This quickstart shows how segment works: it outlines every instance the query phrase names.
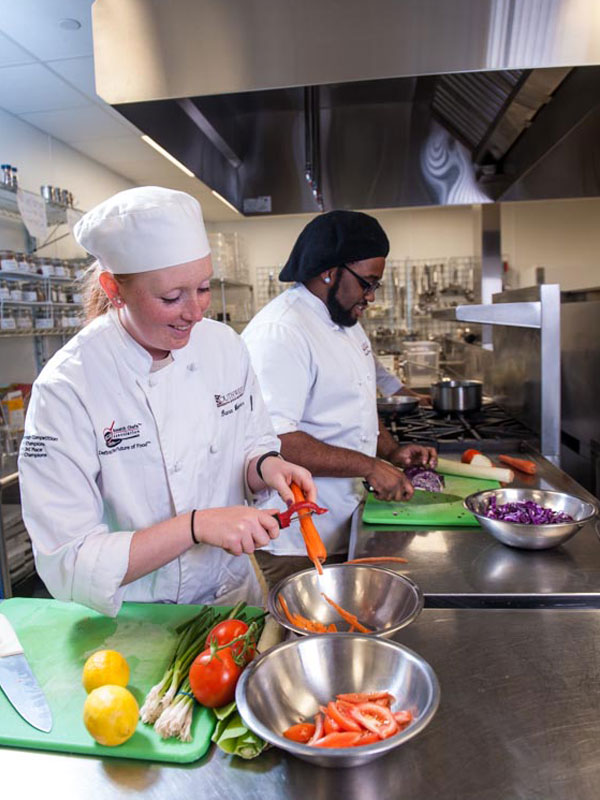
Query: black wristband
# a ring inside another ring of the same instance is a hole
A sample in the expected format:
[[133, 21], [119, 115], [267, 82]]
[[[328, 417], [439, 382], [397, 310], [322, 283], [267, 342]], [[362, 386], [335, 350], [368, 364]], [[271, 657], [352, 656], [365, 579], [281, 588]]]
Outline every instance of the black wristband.
[[271, 457], [281, 457], [279, 452], [275, 451], [270, 451], [265, 453], [259, 457], [256, 463], [256, 470], [258, 475], [260, 479], [264, 481], [262, 474], [261, 469], [262, 464], [266, 458]]
[[196, 511], [196, 509], [194, 509], [191, 513], [191, 537], [195, 545], [200, 543], [198, 539], [196, 537], [194, 531], [194, 519]]

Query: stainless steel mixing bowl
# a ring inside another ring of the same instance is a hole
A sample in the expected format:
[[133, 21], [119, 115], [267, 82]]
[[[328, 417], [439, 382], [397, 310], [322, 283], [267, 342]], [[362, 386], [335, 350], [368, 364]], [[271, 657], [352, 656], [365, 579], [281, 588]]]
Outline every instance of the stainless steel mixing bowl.
[[390, 637], [414, 620], [420, 613], [423, 607], [423, 597], [419, 587], [403, 575], [388, 569], [366, 565], [333, 564], [323, 566], [323, 575], [319, 576], [315, 569], [311, 568], [283, 579], [271, 589], [268, 599], [269, 612], [283, 626], [296, 633], [306, 635], [305, 631], [289, 622], [284, 614], [278, 601], [278, 595], [282, 594], [291, 612], [328, 625], [334, 621], [339, 631], [347, 633], [349, 626], [321, 595], [323, 593], [346, 610], [354, 614], [362, 624], [379, 636]]
[[[245, 724], [264, 740], [305, 760], [327, 767], [344, 767], [362, 764], [381, 756], [419, 734], [431, 720], [439, 704], [440, 691], [437, 679], [430, 665], [414, 652], [396, 642], [361, 634], [322, 634], [298, 638], [270, 649], [245, 669], [236, 686], [236, 704]], [[306, 719], [312, 719], [320, 708], [341, 693], [380, 691], [389, 691], [396, 699], [391, 710], [409, 709], [414, 715], [413, 722], [399, 734], [376, 743], [360, 747], [321, 749], [287, 740], [282, 734], [289, 726]]]
[[[464, 501], [464, 505], [477, 519], [482, 527], [503, 544], [515, 547], [529, 549], [544, 549], [558, 546], [576, 534], [581, 527], [594, 517], [598, 509], [591, 503], [569, 494], [541, 489], [511, 488], [503, 488], [478, 492], [467, 497]], [[566, 513], [573, 517], [575, 522], [551, 524], [523, 524], [492, 519], [485, 516], [485, 512], [492, 497], [495, 497], [498, 505], [513, 502], [533, 501], [541, 506]]]

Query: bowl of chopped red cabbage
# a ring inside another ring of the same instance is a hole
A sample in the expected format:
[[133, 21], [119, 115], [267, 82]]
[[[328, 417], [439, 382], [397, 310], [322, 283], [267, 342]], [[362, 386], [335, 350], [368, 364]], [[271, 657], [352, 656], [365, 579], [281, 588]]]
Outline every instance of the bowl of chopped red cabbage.
[[592, 520], [598, 511], [595, 505], [578, 497], [561, 492], [538, 489], [509, 488], [477, 492], [467, 497], [464, 502], [465, 507], [475, 516], [483, 528], [502, 543], [514, 547], [529, 549], [544, 549], [557, 546], [565, 542], [577, 533], [588, 521]]

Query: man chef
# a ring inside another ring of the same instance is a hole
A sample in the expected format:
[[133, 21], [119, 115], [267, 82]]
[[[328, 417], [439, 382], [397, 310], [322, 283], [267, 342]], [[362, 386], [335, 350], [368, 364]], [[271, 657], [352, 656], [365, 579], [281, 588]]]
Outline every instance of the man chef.
[[[281, 440], [282, 456], [306, 467], [315, 477], [319, 503], [330, 511], [314, 521], [333, 560], [343, 560], [347, 554], [351, 517], [363, 495], [362, 479], [366, 480], [383, 500], [409, 500], [414, 490], [401, 468], [411, 465], [436, 466], [435, 450], [417, 445], [398, 445], [377, 417], [375, 364], [371, 346], [359, 321], [379, 287], [389, 249], [388, 238], [376, 219], [364, 213], [339, 210], [319, 215], [303, 229], [279, 278], [297, 283], [274, 299], [255, 316], [243, 333], [275, 430]], [[256, 555], [268, 583], [308, 566], [298, 525], [283, 539], [271, 541], [265, 550]]]
[[89, 275], [88, 324], [48, 362], [33, 386], [19, 462], [24, 520], [33, 543], [37, 569], [54, 598], [79, 602], [106, 614], [115, 616], [123, 601], [232, 604], [240, 599], [260, 603], [260, 589], [248, 555], [278, 536], [279, 528], [271, 510], [246, 505], [246, 499], [271, 489], [279, 493], [283, 505], [293, 500], [289, 482], [299, 483], [311, 501], [317, 499], [310, 472], [278, 457], [279, 447], [244, 345], [233, 329], [203, 317], [210, 303], [211, 255], [200, 206], [189, 194], [157, 187], [140, 187], [121, 192], [84, 215], [73, 231], [78, 242], [98, 260]]

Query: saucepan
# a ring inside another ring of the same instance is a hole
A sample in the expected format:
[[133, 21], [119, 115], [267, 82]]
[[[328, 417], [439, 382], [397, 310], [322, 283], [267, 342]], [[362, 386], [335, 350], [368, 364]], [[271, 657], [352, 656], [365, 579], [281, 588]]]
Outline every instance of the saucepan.
[[416, 410], [419, 402], [418, 398], [404, 395], [394, 395], [383, 397], [377, 399], [377, 408], [380, 413], [392, 413], [398, 415], [402, 415], [410, 413]]
[[431, 396], [434, 409], [442, 413], [455, 412], [468, 412], [480, 410], [482, 402], [482, 382], [476, 381], [442, 380], [431, 385]]

